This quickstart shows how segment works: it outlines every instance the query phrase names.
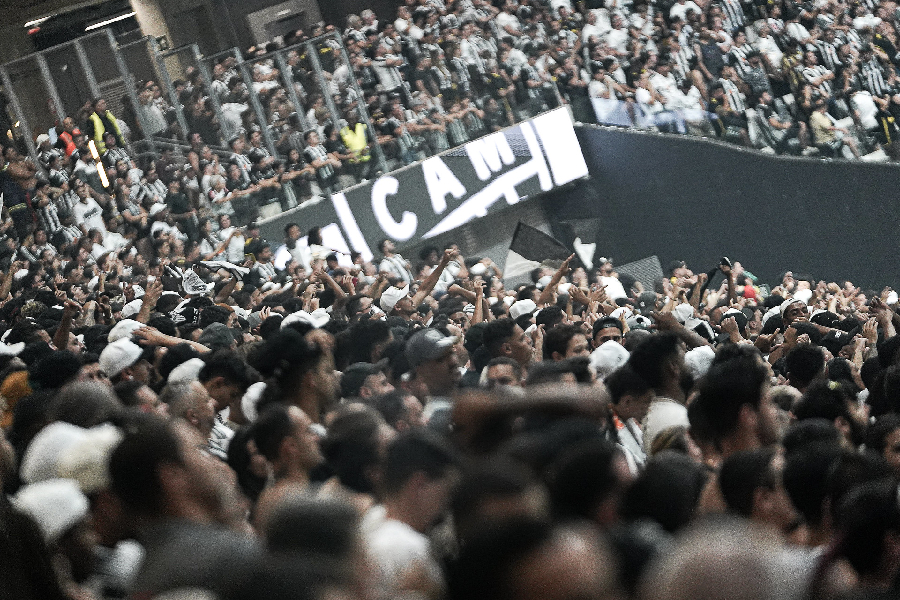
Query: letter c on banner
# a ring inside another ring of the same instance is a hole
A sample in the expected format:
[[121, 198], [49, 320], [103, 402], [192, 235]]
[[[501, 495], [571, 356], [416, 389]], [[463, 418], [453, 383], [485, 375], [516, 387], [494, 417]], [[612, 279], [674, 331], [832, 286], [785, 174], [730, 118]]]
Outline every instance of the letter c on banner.
[[399, 241], [409, 240], [415, 233], [418, 221], [417, 216], [412, 212], [404, 211], [399, 222], [394, 219], [387, 206], [387, 196], [396, 194], [399, 188], [398, 179], [388, 176], [380, 178], [374, 182], [371, 193], [373, 213], [382, 229], [389, 237]]

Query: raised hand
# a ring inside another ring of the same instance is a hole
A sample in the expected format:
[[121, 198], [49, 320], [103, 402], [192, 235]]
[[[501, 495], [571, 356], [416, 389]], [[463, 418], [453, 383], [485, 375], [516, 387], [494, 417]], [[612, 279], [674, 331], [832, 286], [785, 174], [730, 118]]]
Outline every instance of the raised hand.
[[780, 329], [776, 329], [772, 334], [760, 334], [756, 339], [754, 344], [762, 353], [771, 353], [777, 346], [778, 337], [781, 331]]
[[877, 319], [873, 317], [868, 319], [863, 326], [862, 331], [864, 337], [867, 342], [871, 345], [875, 345], [877, 341]]

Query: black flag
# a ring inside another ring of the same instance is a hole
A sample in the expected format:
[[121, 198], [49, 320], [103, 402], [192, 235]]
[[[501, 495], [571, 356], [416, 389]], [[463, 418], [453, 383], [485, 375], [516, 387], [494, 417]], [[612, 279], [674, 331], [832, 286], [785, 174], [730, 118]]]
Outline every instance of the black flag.
[[519, 276], [529, 272], [541, 265], [545, 261], [563, 261], [573, 253], [559, 241], [535, 228], [519, 222], [513, 236], [503, 274], [507, 277]]

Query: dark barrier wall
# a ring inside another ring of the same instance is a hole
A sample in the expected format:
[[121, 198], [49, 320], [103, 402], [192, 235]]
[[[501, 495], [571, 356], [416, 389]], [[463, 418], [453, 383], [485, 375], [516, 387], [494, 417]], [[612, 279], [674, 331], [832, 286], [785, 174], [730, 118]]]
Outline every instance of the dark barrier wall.
[[698, 139], [583, 126], [576, 129], [592, 178], [573, 189], [557, 191], [544, 203], [554, 220], [593, 220], [599, 255], [609, 254], [620, 264], [656, 253], [665, 267], [673, 259], [684, 259], [696, 271], [710, 269], [725, 254], [773, 285], [782, 271], [791, 269], [828, 280], [849, 279], [861, 287], [900, 286], [900, 201], [900, 166], [773, 157]]
[[[618, 265], [656, 254], [665, 266], [675, 258], [686, 260], [695, 271], [708, 270], [724, 255], [739, 261], [765, 282], [776, 284], [783, 270], [809, 273], [818, 279], [835, 280], [848, 279], [867, 289], [888, 285], [900, 290], [900, 212], [900, 166], [774, 157], [700, 139], [585, 126], [575, 128], [591, 177], [540, 195], [537, 203], [523, 202], [479, 219], [429, 240], [413, 239], [397, 244], [406, 257], [414, 257], [423, 245], [458, 242], [467, 255], [487, 255], [502, 265], [508, 244], [519, 218], [548, 231], [569, 245], [576, 234], [585, 242], [597, 241], [597, 256], [612, 256]], [[284, 223], [297, 221], [304, 231], [313, 225], [327, 226], [342, 238], [333, 204], [325, 201], [278, 217], [264, 226], [263, 235], [273, 241], [281, 240]], [[428, 193], [420, 194], [418, 210], [402, 200], [399, 204], [431, 219]], [[382, 235], [371, 217], [357, 219], [366, 236]], [[391, 199], [392, 210], [399, 219], [398, 199]], [[354, 210], [369, 203], [353, 204]]]
[[464, 224], [475, 221], [553, 189], [586, 178], [588, 171], [568, 112], [562, 107], [387, 174], [377, 179], [331, 195], [330, 199], [306, 206], [293, 213], [280, 215], [265, 223], [263, 233], [270, 239], [278, 239], [287, 222], [312, 223], [324, 227], [325, 245], [346, 252], [352, 249], [361, 252], [367, 261], [377, 254], [380, 240], [389, 238], [402, 248], [410, 247], [458, 229]]

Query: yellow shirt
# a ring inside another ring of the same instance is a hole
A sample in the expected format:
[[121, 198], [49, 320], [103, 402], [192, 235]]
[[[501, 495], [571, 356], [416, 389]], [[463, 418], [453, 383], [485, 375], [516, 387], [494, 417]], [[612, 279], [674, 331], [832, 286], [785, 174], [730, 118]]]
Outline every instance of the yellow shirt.
[[810, 126], [812, 130], [813, 137], [815, 144], [829, 143], [834, 141], [836, 137], [835, 132], [830, 129], [833, 125], [831, 121], [825, 113], [818, 111], [814, 111], [810, 118]]

